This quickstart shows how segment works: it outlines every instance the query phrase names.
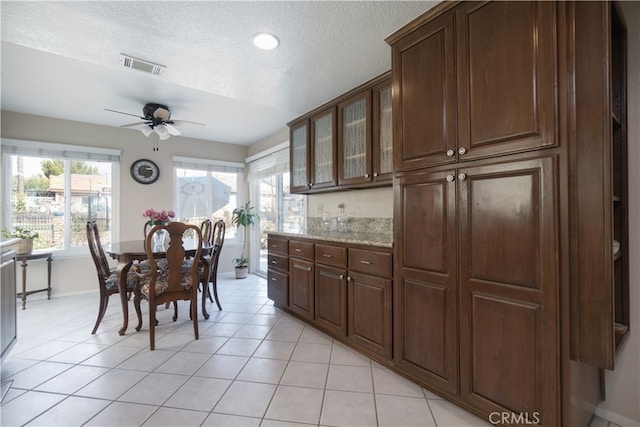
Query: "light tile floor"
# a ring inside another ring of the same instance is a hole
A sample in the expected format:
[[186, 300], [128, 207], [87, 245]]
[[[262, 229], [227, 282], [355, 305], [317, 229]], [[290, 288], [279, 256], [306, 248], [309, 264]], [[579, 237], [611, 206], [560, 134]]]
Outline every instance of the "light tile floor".
[[0, 425], [7, 426], [375, 426], [489, 426], [487, 422], [467, 412], [340, 343], [314, 328], [276, 309], [267, 297], [266, 281], [256, 276], [241, 280], [221, 274], [218, 285], [223, 311], [218, 311], [214, 304], [207, 305], [211, 318], [199, 320], [200, 339], [195, 341], [187, 303], [180, 305], [178, 321], [171, 321], [173, 309], [158, 308], [155, 351], [150, 351], [145, 301], [143, 329], [138, 333], [133, 328], [137, 322], [131, 305], [129, 327], [126, 336], [119, 336], [121, 313], [118, 296], [112, 297], [105, 317], [96, 335], [90, 335], [97, 311], [98, 294], [29, 299], [26, 310], [18, 311], [18, 342], [1, 366], [3, 402], [0, 407]]

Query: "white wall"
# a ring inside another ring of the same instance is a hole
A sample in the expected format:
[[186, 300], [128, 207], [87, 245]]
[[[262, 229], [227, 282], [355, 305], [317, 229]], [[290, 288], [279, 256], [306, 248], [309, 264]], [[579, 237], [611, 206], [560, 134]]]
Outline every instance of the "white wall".
[[[1, 138], [7, 138], [122, 149], [119, 176], [114, 181], [114, 199], [118, 200], [119, 211], [113, 213], [118, 229], [116, 238], [120, 240], [142, 239], [144, 221], [141, 214], [146, 208], [171, 209], [174, 205], [174, 198], [172, 156], [176, 155], [244, 163], [248, 147], [229, 144], [178, 137], [159, 142], [159, 152], [152, 151], [151, 140], [138, 131], [48, 118], [11, 112], [2, 111]], [[55, 256], [51, 275], [55, 294], [63, 294], [97, 289], [95, 268], [87, 251], [85, 258]], [[129, 169], [133, 161], [141, 158], [151, 159], [160, 166], [160, 178], [156, 183], [149, 185], [138, 184], [130, 177]], [[233, 271], [232, 259], [238, 256], [241, 250], [241, 242], [226, 240], [219, 263], [219, 272]], [[46, 273], [44, 263], [37, 261], [29, 265], [27, 289], [40, 288]]]
[[605, 378], [607, 399], [598, 406], [595, 414], [623, 426], [640, 426], [640, 274], [640, 204], [640, 141], [640, 81], [640, 2], [618, 2], [627, 27], [628, 61], [627, 77], [628, 81], [628, 117], [629, 229], [629, 257], [631, 261], [629, 266], [630, 296], [630, 335], [616, 360], [615, 371], [606, 371]]

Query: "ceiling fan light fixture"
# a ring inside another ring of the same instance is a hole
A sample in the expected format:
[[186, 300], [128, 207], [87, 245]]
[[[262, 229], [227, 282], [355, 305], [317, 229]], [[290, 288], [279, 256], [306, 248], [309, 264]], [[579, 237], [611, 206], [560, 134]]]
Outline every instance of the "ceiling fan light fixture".
[[161, 140], [165, 140], [169, 138], [170, 134], [167, 128], [163, 125], [159, 125], [154, 127], [154, 129], [158, 136]]
[[147, 125], [144, 126], [140, 128], [140, 130], [144, 135], [146, 137], [147, 137], [153, 133], [153, 128]]
[[279, 46], [280, 41], [274, 34], [263, 32], [254, 34], [252, 38], [254, 45], [259, 48], [265, 50], [272, 50]]

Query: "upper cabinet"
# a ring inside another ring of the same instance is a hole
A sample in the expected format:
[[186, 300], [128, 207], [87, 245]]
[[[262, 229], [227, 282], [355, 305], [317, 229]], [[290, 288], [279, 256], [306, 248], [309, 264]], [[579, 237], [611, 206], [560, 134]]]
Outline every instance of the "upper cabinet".
[[401, 117], [395, 130], [401, 136], [395, 154], [396, 170], [406, 170], [537, 149], [556, 145], [554, 126], [554, 93], [556, 48], [555, 43], [555, 6], [553, 2], [467, 2], [407, 34], [397, 34], [391, 37], [394, 87], [399, 92], [394, 99], [394, 113]]
[[393, 173], [392, 104], [390, 72], [387, 72], [290, 123], [291, 143], [291, 193], [310, 193], [318, 191], [330, 191], [377, 186], [390, 185]]

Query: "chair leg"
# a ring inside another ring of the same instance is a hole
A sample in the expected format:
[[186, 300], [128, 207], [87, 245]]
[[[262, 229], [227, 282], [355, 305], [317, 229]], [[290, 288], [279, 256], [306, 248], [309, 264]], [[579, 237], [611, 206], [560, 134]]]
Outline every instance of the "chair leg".
[[156, 321], [155, 323], [156, 306], [154, 305], [150, 305], [149, 308], [149, 327], [150, 345], [150, 349], [152, 352], [155, 348], [155, 329]]
[[[177, 301], [173, 301], [174, 310], [174, 314], [172, 320], [175, 322], [177, 320], [178, 316], [178, 306]], [[170, 304], [170, 302], [165, 303], [168, 304]]]
[[109, 297], [101, 294], [100, 298], [99, 307], [99, 311], [97, 319], [93, 329], [91, 333], [92, 335], [95, 334], [105, 314], [108, 303]]
[[193, 297], [190, 305], [191, 307], [191, 315], [194, 326], [194, 334], [195, 340], [199, 339], [198, 323], [197, 312], [197, 292], [194, 298]]
[[142, 326], [142, 315], [141, 311], [140, 302], [141, 298], [139, 290], [134, 291], [134, 306], [138, 319], [138, 324], [135, 328], [136, 331], [140, 331], [140, 330]]
[[201, 309], [203, 314], [204, 319], [209, 319], [209, 315], [206, 309], [206, 302], [208, 291], [208, 282], [204, 282], [205, 278], [201, 283], [202, 287], [202, 305]]
[[214, 276], [212, 279], [211, 283], [212, 283], [212, 292], [217, 306], [219, 310], [222, 310], [221, 304], [220, 304], [217, 292], [217, 277]]

